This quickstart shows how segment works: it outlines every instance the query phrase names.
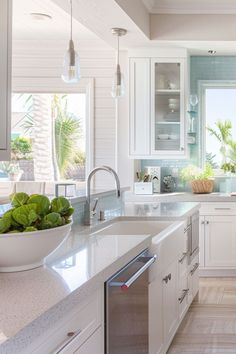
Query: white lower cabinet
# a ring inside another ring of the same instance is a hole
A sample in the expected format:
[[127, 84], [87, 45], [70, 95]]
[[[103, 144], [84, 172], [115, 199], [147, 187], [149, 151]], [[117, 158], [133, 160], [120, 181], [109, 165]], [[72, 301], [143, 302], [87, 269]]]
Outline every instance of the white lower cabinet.
[[157, 253], [158, 259], [151, 268], [149, 282], [149, 346], [149, 354], [165, 354], [176, 332], [194, 297], [198, 291], [198, 271], [196, 267], [198, 260], [198, 255], [189, 266], [188, 261], [186, 235], [184, 232], [184, 223], [178, 229], [155, 248], [155, 244], [152, 244], [151, 251]]
[[175, 259], [166, 270], [166, 271], [163, 275], [163, 318], [164, 338], [164, 342], [168, 341], [168, 340], [175, 332], [178, 321], [178, 304], [177, 299], [178, 295], [178, 283], [177, 279], [178, 273], [178, 265]]
[[228, 275], [221, 272], [236, 268], [236, 236], [235, 232], [236, 228], [236, 203], [206, 203], [202, 205], [200, 212], [202, 213], [200, 220], [200, 270], [207, 275], [207, 271], [213, 271], [212, 275]]
[[209, 216], [205, 217], [205, 267], [236, 267], [236, 239], [235, 235], [236, 225], [235, 216]]
[[33, 343], [34, 349], [30, 349], [27, 353], [38, 354], [90, 354], [94, 353], [99, 354], [104, 354], [104, 341], [103, 322], [104, 302], [103, 289], [100, 289], [90, 296], [83, 302], [74, 308], [73, 312], [67, 315], [61, 320], [56, 323], [54, 327], [47, 331], [46, 335], [39, 337], [37, 343]]
[[189, 267], [188, 278], [188, 290], [189, 288], [188, 295], [188, 302], [191, 303], [197, 294], [199, 290], [199, 255], [196, 255], [194, 259], [192, 261]]
[[101, 327], [99, 327], [90, 337], [79, 349], [74, 352], [74, 354], [94, 354], [92, 353], [100, 354], [104, 354], [103, 337], [103, 332]]

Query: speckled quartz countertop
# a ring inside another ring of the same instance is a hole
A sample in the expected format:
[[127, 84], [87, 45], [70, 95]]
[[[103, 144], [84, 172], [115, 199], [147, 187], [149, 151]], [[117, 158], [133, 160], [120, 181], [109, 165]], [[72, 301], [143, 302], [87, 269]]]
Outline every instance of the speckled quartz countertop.
[[48, 258], [45, 266], [32, 270], [15, 273], [0, 273], [0, 282], [1, 286], [0, 297], [0, 344], [0, 354], [28, 354], [27, 347], [33, 340], [41, 335], [57, 321], [61, 320], [65, 314], [72, 310], [76, 305], [104, 283], [108, 278], [150, 245], [152, 236], [148, 235], [92, 235], [90, 234], [113, 222], [121, 220], [142, 220], [153, 219], [166, 221], [166, 231], [173, 227], [176, 220], [185, 218], [199, 208], [199, 203], [126, 203], [121, 215], [111, 221], [107, 221], [91, 227], [74, 226], [67, 240]]

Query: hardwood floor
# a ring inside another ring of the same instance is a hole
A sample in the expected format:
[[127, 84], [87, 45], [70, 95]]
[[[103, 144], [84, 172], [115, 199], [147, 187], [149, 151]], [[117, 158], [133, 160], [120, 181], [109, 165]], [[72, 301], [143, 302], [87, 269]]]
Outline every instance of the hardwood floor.
[[201, 278], [200, 283], [200, 289], [198, 299], [195, 299], [178, 330], [168, 351], [168, 354], [236, 354], [236, 277], [234, 278]]

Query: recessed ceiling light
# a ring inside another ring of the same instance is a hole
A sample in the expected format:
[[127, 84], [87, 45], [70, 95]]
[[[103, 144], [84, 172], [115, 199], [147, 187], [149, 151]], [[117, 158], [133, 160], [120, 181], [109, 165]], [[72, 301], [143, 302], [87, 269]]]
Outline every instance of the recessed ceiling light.
[[30, 16], [35, 20], [40, 21], [51, 20], [52, 18], [53, 17], [49, 15], [44, 13], [40, 13], [34, 12], [36, 13], [30, 13]]
[[216, 53], [216, 50], [208, 50], [208, 54], [213, 55], [217, 54]]

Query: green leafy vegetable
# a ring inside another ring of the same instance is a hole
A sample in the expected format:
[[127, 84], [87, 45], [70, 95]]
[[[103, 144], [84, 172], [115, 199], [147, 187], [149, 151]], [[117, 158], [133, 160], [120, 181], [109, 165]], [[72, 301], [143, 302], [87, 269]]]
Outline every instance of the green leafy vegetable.
[[27, 203], [30, 204], [32, 203], [37, 205], [37, 213], [41, 216], [43, 216], [49, 213], [50, 207], [50, 203], [49, 198], [43, 195], [39, 195], [35, 194], [30, 196]]
[[19, 207], [27, 203], [27, 202], [29, 198], [28, 194], [21, 192], [19, 193], [14, 193], [10, 195], [11, 204], [15, 207]]
[[23, 205], [18, 208], [15, 209], [12, 213], [12, 215], [15, 221], [21, 225], [25, 226], [23, 227], [31, 226], [39, 217], [39, 216], [36, 211], [37, 209], [37, 204], [32, 204], [34, 203], [31, 204]]
[[7, 218], [9, 219], [11, 223], [11, 227], [15, 228], [19, 228], [20, 226], [20, 224], [16, 222], [12, 215], [12, 213], [15, 209], [16, 208], [12, 209], [11, 209], [4, 213], [3, 218]]
[[10, 219], [8, 218], [1, 218], [0, 221], [0, 233], [4, 233], [8, 231], [10, 229], [11, 223]]
[[24, 230], [24, 232], [28, 232], [37, 231], [38, 229], [32, 226], [28, 226], [30, 227], [26, 227]]
[[59, 196], [61, 197], [54, 198], [51, 203], [52, 212], [54, 212], [58, 213], [63, 216], [66, 215], [70, 208], [70, 203], [65, 197]]
[[71, 215], [73, 214], [74, 210], [67, 199], [63, 197], [54, 198], [51, 203], [47, 196], [36, 194], [30, 195], [30, 196], [25, 193], [15, 193], [10, 196], [13, 208], [5, 212], [0, 221], [0, 234], [5, 233], [9, 233], [30, 232], [44, 229], [48, 229], [58, 227], [67, 224], [71, 221]]
[[53, 227], [61, 226], [63, 225], [63, 221], [61, 215], [59, 213], [53, 212], [44, 217], [41, 224], [42, 229], [55, 228]]

